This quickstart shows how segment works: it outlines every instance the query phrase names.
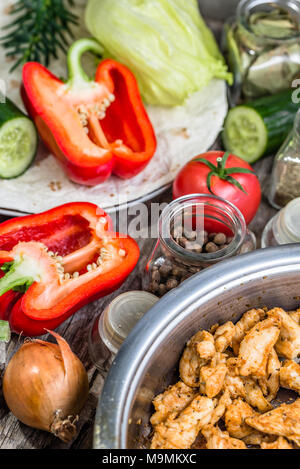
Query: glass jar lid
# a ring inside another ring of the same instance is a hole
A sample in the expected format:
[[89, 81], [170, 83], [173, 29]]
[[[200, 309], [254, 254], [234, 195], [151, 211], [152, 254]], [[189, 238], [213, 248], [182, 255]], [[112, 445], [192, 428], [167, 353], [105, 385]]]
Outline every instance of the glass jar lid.
[[300, 198], [296, 198], [288, 204], [285, 208], [280, 211], [275, 220], [274, 227], [274, 236], [278, 244], [288, 244], [300, 242]]
[[140, 319], [155, 305], [159, 298], [149, 292], [139, 291], [129, 291], [118, 296], [107, 306], [99, 320], [99, 334], [104, 343], [113, 353], [117, 353], [120, 347]]

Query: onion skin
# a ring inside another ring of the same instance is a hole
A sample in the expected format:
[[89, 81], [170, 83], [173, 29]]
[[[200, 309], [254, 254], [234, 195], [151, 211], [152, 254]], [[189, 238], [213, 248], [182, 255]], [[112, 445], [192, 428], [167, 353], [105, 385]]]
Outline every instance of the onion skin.
[[25, 342], [12, 358], [6, 369], [3, 380], [3, 391], [5, 400], [10, 410], [20, 421], [28, 426], [53, 433], [63, 441], [68, 442], [75, 436], [76, 432], [75, 422], [88, 397], [89, 385], [86, 371], [80, 360], [74, 355], [66, 341], [56, 333], [48, 331], [56, 338], [58, 345], [40, 340]]

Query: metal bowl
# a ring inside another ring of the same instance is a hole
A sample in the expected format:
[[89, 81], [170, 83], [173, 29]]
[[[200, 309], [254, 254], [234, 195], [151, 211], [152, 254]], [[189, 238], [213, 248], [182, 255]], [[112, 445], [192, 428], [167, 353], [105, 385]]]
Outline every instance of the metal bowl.
[[120, 350], [108, 374], [98, 406], [96, 418], [94, 438], [94, 448], [114, 449], [139, 448], [147, 446], [150, 430], [149, 419], [153, 409], [151, 404], [153, 397], [178, 380], [178, 363], [186, 342], [200, 329], [206, 329], [216, 323], [223, 323], [229, 320], [236, 322], [248, 308], [266, 306], [271, 307], [280, 306], [289, 310], [300, 306], [300, 245], [296, 244], [256, 251], [218, 264], [192, 277], [175, 290], [163, 297], [136, 326]]

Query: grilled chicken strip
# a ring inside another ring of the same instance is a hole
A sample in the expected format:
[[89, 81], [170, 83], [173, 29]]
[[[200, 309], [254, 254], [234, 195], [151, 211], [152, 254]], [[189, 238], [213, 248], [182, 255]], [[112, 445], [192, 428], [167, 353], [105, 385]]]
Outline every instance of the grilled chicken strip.
[[280, 319], [282, 323], [279, 338], [275, 348], [279, 356], [289, 359], [293, 359], [297, 358], [300, 354], [300, 327], [292, 318], [287, 312], [280, 308], [275, 308], [267, 312], [269, 317], [274, 317]]
[[154, 426], [166, 420], [170, 415], [175, 417], [192, 401], [196, 394], [195, 390], [192, 388], [179, 381], [179, 382], [174, 385], [169, 387], [165, 392], [155, 397], [153, 404], [155, 408], [156, 412], [152, 416], [150, 420], [151, 424]]
[[225, 389], [225, 391], [220, 398], [220, 399], [217, 400], [217, 404], [213, 412], [210, 424], [213, 425], [217, 424], [222, 417], [224, 416], [225, 412], [228, 407], [232, 402], [229, 391]]
[[218, 327], [214, 334], [215, 346], [217, 352], [223, 352], [229, 347], [231, 347], [233, 338], [235, 334], [235, 325], [231, 322], [230, 321]]
[[244, 378], [245, 399], [250, 406], [257, 408], [261, 412], [266, 412], [274, 408], [273, 407], [264, 396], [262, 391], [255, 379], [249, 378]]
[[267, 369], [267, 374], [266, 378], [262, 378], [258, 380], [258, 382], [266, 398], [269, 402], [273, 400], [276, 396], [278, 392], [280, 384], [280, 380], [279, 376], [281, 364], [279, 360], [276, 352], [274, 347], [271, 352], [268, 360]]
[[[179, 366], [179, 370], [181, 379], [187, 386], [194, 387], [199, 387], [199, 375], [201, 366], [205, 365], [209, 359], [210, 359], [214, 356], [215, 352], [214, 340], [212, 335], [206, 331], [200, 331], [196, 334], [189, 340], [181, 358]], [[200, 351], [201, 357], [199, 354]]]
[[243, 442], [247, 445], [255, 446], [259, 446], [263, 444], [264, 443], [269, 443], [274, 441], [274, 437], [270, 435], [265, 434], [261, 432], [256, 431], [252, 429], [253, 431], [252, 433], [242, 438]]
[[256, 414], [252, 407], [240, 398], [238, 398], [231, 403], [227, 408], [225, 414], [225, 422], [226, 428], [230, 436], [232, 437], [241, 439], [253, 433], [253, 429], [245, 423], [245, 418]]
[[226, 362], [227, 356], [218, 352], [214, 357], [209, 364], [201, 367], [200, 372], [200, 392], [207, 395], [208, 397], [212, 398], [218, 395], [221, 391], [223, 387], [225, 378], [227, 373], [227, 369]]
[[270, 317], [262, 321], [255, 325], [246, 335], [240, 345], [237, 367], [241, 376], [266, 377], [267, 370], [266, 370], [269, 357], [270, 354], [279, 337], [280, 331], [281, 320], [276, 317]]
[[300, 395], [300, 365], [291, 360], [287, 360], [284, 364], [280, 370], [280, 385], [285, 388], [293, 390], [299, 393]]
[[229, 436], [228, 432], [222, 432], [219, 427], [211, 425], [206, 425], [202, 430], [202, 435], [206, 438], [207, 444], [207, 449], [247, 449], [245, 443], [240, 440], [233, 438]]
[[[263, 449], [294, 449], [296, 445], [300, 447], [300, 398], [292, 404], [284, 404], [274, 409], [271, 402], [277, 395], [280, 386], [300, 393], [300, 366], [293, 359], [300, 355], [300, 310], [287, 312], [280, 308], [274, 308], [269, 311], [265, 308], [248, 310], [235, 325], [230, 321], [220, 326], [216, 324], [209, 331], [201, 330], [188, 342], [181, 359], [179, 368], [181, 380], [153, 399], [155, 411], [151, 418], [154, 433], [151, 445], [151, 449], [190, 449], [199, 437], [207, 439], [207, 449], [247, 449], [246, 445], [259, 446]], [[222, 419], [226, 426], [226, 431], [222, 431], [217, 424]], [[279, 360], [278, 355], [288, 359], [282, 364]]]
[[273, 408], [265, 397], [259, 385], [255, 379], [248, 377], [242, 377], [238, 375], [238, 367], [237, 369], [238, 358], [230, 357], [226, 363], [228, 372], [225, 378], [224, 384], [224, 388], [228, 390], [232, 399], [236, 399], [240, 397], [246, 401], [251, 407], [255, 407], [261, 412], [265, 412]]
[[235, 399], [239, 397], [245, 398], [246, 396], [243, 379], [237, 374], [237, 357], [232, 357], [227, 360], [226, 364], [228, 371], [226, 377], [225, 376], [224, 388], [228, 390], [232, 399]]
[[155, 428], [155, 432], [150, 449], [189, 449], [194, 442], [200, 430], [210, 422], [214, 409], [214, 404], [212, 399], [198, 395], [193, 400], [179, 415], [176, 419], [169, 418], [165, 422], [158, 424]]
[[201, 330], [200, 337], [196, 340], [195, 338], [195, 344], [196, 350], [200, 358], [208, 360], [213, 358], [215, 354], [216, 350], [215, 348], [214, 337], [207, 331], [203, 330], [202, 332]]
[[247, 424], [259, 431], [270, 434], [284, 437], [300, 446], [300, 399], [297, 399], [293, 404], [283, 404], [277, 408], [271, 411], [261, 415], [250, 416], [245, 419]]
[[289, 316], [299, 325], [300, 325], [300, 308], [295, 311], [292, 311], [288, 312]]
[[281, 437], [280, 437], [272, 443], [267, 443], [263, 442], [261, 445], [261, 449], [284, 449], [293, 449], [293, 447], [285, 438]]
[[236, 356], [239, 352], [240, 343], [243, 339], [247, 333], [251, 329], [259, 322], [265, 318], [266, 314], [265, 310], [261, 309], [251, 309], [245, 313], [242, 317], [235, 325], [235, 333], [232, 342], [232, 347]]

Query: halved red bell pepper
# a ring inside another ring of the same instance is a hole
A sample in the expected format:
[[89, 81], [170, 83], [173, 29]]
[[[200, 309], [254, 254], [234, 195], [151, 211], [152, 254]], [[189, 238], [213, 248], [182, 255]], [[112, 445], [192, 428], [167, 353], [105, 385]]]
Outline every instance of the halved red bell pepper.
[[24, 103], [30, 115], [33, 119], [44, 142], [59, 160], [71, 180], [80, 184], [93, 185], [103, 182], [113, 173], [121, 178], [129, 178], [138, 174], [149, 162], [156, 150], [156, 140], [153, 128], [143, 105], [135, 77], [125, 66], [113, 60], [103, 60], [98, 67], [95, 81], [90, 80], [81, 67], [80, 60], [83, 53], [89, 50], [99, 54], [103, 53], [101, 46], [92, 39], [81, 39], [73, 44], [68, 55], [69, 82], [64, 83], [38, 63], [32, 62], [26, 63], [23, 68], [23, 83], [22, 94]]
[[0, 225], [0, 265], [5, 274], [0, 280], [0, 319], [8, 320], [12, 331], [29, 336], [43, 335], [46, 329], [54, 329], [71, 315], [87, 303], [111, 293], [121, 285], [134, 268], [139, 258], [139, 249], [137, 243], [129, 237], [113, 232], [111, 220], [104, 211], [95, 205], [88, 203], [70, 203], [40, 214], [10, 220]]

